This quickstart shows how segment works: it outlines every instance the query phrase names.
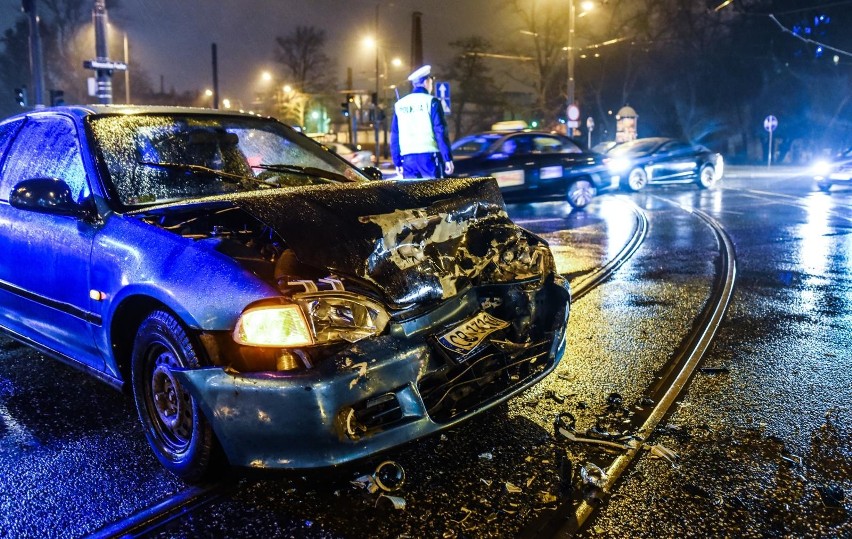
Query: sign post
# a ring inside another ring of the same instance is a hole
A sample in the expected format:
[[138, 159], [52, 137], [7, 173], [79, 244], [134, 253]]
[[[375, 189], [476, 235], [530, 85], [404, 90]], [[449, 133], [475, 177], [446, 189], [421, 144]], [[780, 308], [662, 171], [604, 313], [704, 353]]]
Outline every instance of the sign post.
[[773, 133], [779, 123], [776, 117], [772, 115], [768, 115], [764, 121], [764, 126], [765, 130], [769, 132], [768, 151], [768, 157], [767, 166], [770, 167], [772, 162], [773, 146]]
[[587, 144], [590, 149], [591, 147], [591, 142], [592, 132], [595, 126], [595, 122], [591, 116], [587, 118], [586, 122], [586, 126], [588, 130], [588, 142]]

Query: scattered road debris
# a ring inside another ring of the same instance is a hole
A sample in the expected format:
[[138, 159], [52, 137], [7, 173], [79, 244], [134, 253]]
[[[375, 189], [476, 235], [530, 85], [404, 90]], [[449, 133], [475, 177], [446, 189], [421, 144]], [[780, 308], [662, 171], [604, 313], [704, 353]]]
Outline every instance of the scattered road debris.
[[824, 506], [832, 508], [840, 508], [843, 506], [843, 502], [845, 498], [845, 493], [843, 489], [835, 485], [829, 486], [818, 486], [817, 489], [821, 497]]
[[648, 445], [643, 446], [650, 451], [650, 455], [652, 459], [664, 459], [670, 462], [673, 466], [677, 467], [677, 461], [679, 460], [679, 456], [673, 451], [660, 444]]
[[521, 488], [509, 482], [506, 482], [504, 486], [505, 486], [506, 491], [511, 494], [519, 493], [523, 492]]
[[580, 468], [580, 473], [582, 481], [584, 485], [592, 486], [598, 488], [603, 489], [609, 476], [599, 467], [593, 463], [588, 463]]
[[490, 452], [484, 452], [478, 455], [479, 459], [486, 460], [493, 460], [493, 454]]
[[[396, 496], [391, 496], [384, 494], [382, 494], [377, 498], [375, 506], [379, 508], [379, 503], [386, 499], [391, 504], [388, 506], [396, 510], [404, 510], [406, 507], [406, 500], [400, 497]], [[383, 504], [387, 506], [387, 503]]]
[[378, 465], [373, 474], [372, 478], [377, 486], [382, 490], [386, 492], [392, 492], [400, 489], [404, 483], [405, 479], [405, 472], [401, 465], [393, 461], [384, 461]]
[[699, 369], [699, 373], [706, 374], [729, 374], [730, 370], [726, 367], [703, 367]]

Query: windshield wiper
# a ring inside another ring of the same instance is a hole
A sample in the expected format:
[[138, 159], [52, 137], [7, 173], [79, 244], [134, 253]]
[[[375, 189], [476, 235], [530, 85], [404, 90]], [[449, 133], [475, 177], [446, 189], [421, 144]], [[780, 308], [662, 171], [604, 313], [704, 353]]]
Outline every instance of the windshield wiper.
[[354, 181], [341, 174], [334, 172], [314, 167], [307, 167], [285, 164], [258, 164], [251, 167], [274, 172], [292, 173], [304, 176], [315, 177], [327, 183], [351, 182]]
[[189, 164], [184, 163], [160, 162], [138, 161], [139, 164], [148, 166], [190, 171], [208, 173], [225, 179], [236, 180], [231, 183], [239, 183], [245, 180], [259, 182], [256, 178], [227, 172], [200, 165]]

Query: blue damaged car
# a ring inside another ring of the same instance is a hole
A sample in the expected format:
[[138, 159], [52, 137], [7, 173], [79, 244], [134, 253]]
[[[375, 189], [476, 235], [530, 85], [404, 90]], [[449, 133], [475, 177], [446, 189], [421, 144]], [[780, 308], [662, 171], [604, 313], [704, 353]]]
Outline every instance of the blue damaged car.
[[188, 482], [211, 477], [225, 464], [258, 468], [318, 468], [359, 459], [452, 426], [530, 387], [549, 373], [563, 355], [570, 302], [569, 286], [556, 272], [547, 243], [509, 220], [496, 182], [486, 178], [410, 181], [376, 181], [321, 145], [271, 118], [208, 110], [103, 105], [39, 109], [0, 122], [0, 315], [0, 328], [14, 338], [132, 393], [147, 440], [162, 465]]

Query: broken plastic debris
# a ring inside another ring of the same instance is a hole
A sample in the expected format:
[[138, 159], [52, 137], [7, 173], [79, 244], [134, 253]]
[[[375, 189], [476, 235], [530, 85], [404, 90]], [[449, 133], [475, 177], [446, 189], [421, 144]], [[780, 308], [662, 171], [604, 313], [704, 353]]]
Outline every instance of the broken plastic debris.
[[607, 405], [610, 407], [618, 407], [622, 405], [623, 399], [619, 393], [613, 392], [608, 395], [607, 400]]
[[573, 434], [573, 433], [562, 428], [557, 428], [557, 434], [568, 441], [580, 443], [587, 443], [606, 447], [619, 450], [627, 449], [629, 446], [625, 444], [596, 439], [579, 437]]
[[549, 504], [554, 503], [558, 500], [557, 496], [551, 493], [542, 491], [540, 492], [538, 497], [541, 504]]
[[556, 417], [554, 421], [554, 429], [556, 433], [560, 428], [569, 431], [574, 431], [576, 423], [576, 419], [571, 413], [567, 412], [560, 412]]
[[405, 480], [405, 472], [401, 465], [393, 461], [384, 461], [378, 465], [372, 476], [373, 482], [382, 490], [388, 492], [392, 492], [401, 488]]
[[650, 452], [651, 458], [658, 459], [664, 459], [675, 465], [679, 457], [675, 452], [667, 448], [661, 444], [655, 444], [657, 445], [645, 446]]
[[727, 367], [703, 367], [698, 370], [704, 374], [726, 374], [730, 372]]
[[550, 399], [558, 403], [558, 404], [562, 404], [565, 402], [565, 398], [551, 390], [548, 390], [545, 396]]
[[486, 452], [479, 454], [479, 458], [485, 460], [492, 460], [493, 458], [493, 454], [490, 452]]
[[827, 507], [837, 508], [842, 507], [842, 503], [845, 498], [845, 494], [844, 490], [837, 486], [831, 485], [833, 486], [818, 486], [817, 489], [822, 499], [822, 503]]
[[391, 507], [396, 510], [404, 510], [406, 507], [406, 502], [403, 498], [396, 496], [391, 496], [382, 494], [377, 498], [375, 506], [377, 506], [383, 500], [387, 500], [391, 503]]
[[349, 482], [357, 487], [366, 489], [368, 492], [373, 493], [377, 492], [379, 489], [372, 476], [368, 475], [363, 475]]
[[522, 489], [519, 487], [509, 482], [505, 482], [505, 488], [508, 493], [521, 493]]
[[588, 463], [580, 468], [580, 474], [584, 484], [600, 488], [604, 488], [609, 476], [599, 467], [593, 463]]

